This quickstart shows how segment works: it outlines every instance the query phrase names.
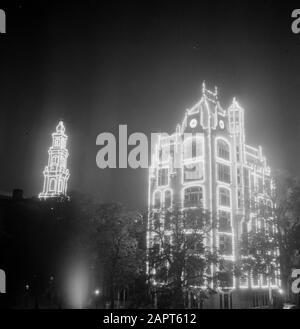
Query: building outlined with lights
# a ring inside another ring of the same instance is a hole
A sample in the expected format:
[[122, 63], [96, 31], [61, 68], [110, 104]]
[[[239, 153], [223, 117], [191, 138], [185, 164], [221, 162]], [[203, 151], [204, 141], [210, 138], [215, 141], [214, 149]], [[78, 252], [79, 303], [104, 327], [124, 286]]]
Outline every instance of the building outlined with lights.
[[67, 188], [68, 180], [70, 176], [69, 171], [67, 168], [67, 161], [69, 154], [67, 148], [67, 141], [68, 137], [65, 133], [65, 128], [64, 124], [61, 120], [58, 124], [54, 133], [52, 133], [52, 145], [49, 149], [48, 153], [49, 155], [48, 160], [48, 164], [43, 171], [44, 179], [43, 192], [39, 194], [39, 198], [47, 198], [63, 196], [67, 196]]
[[[240, 258], [240, 242], [243, 232], [249, 232], [262, 224], [258, 220], [251, 212], [247, 204], [247, 200], [255, 199], [255, 202], [271, 202], [269, 195], [272, 188], [271, 171], [267, 163], [261, 147], [254, 147], [245, 143], [244, 110], [234, 97], [231, 104], [226, 110], [222, 108], [219, 101], [217, 88], [213, 91], [208, 90], [203, 82], [201, 99], [191, 108], [186, 110], [182, 123], [177, 125], [175, 133], [171, 135], [162, 134], [159, 138], [151, 159], [151, 166], [149, 172], [149, 228], [153, 217], [153, 213], [178, 205], [182, 209], [193, 207], [200, 207], [216, 215], [217, 225], [213, 230], [213, 236], [208, 243], [219, 251], [220, 256], [232, 267]], [[269, 287], [277, 291], [280, 287], [279, 272], [277, 272], [272, 279], [261, 275], [246, 274], [238, 278], [233, 275], [225, 290], [220, 292], [207, 307], [226, 308], [248, 306], [252, 302], [248, 291], [258, 291], [263, 297], [267, 296]], [[147, 240], [148, 247], [152, 246], [156, 238], [149, 230]]]

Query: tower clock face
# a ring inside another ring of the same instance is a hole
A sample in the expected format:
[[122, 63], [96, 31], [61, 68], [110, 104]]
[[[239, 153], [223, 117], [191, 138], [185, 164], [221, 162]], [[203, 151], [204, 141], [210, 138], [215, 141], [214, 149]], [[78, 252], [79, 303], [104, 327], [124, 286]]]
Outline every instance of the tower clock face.
[[197, 125], [197, 121], [195, 118], [190, 121], [190, 126], [191, 128], [195, 128]]
[[221, 120], [219, 122], [219, 127], [222, 129], [224, 129], [225, 125], [224, 126], [224, 122], [225, 121]]

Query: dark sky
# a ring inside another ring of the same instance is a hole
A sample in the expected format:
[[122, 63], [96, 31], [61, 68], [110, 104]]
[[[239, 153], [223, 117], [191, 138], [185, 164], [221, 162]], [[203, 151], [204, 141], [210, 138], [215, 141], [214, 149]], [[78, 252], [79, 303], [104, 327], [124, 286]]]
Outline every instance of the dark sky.
[[69, 190], [76, 190], [95, 195], [101, 201], [119, 201], [130, 207], [145, 207], [147, 200], [147, 169], [97, 169], [95, 158], [98, 148], [95, 143], [97, 134], [105, 131], [116, 133], [120, 124], [128, 124], [128, 132], [141, 132], [146, 133], [164, 131], [171, 133], [183, 118], [185, 109], [199, 100], [203, 79], [211, 87], [218, 86], [221, 104], [226, 108], [234, 95], [245, 109], [246, 137], [249, 144], [262, 146], [272, 167], [287, 170], [296, 175], [300, 174], [299, 136], [300, 123], [300, 35], [291, 32], [291, 11], [300, 6], [287, 1], [212, 1], [108, 1], [84, 1], [80, 2], [40, 1], [35, 4], [29, 1], [11, 2], [7, 5], [0, 3], [0, 8], [6, 9], [7, 21], [7, 33], [0, 35], [0, 139], [1, 160], [0, 190], [9, 191], [15, 187], [23, 188], [27, 197], [41, 192], [43, 181], [42, 172], [47, 161], [51, 133], [60, 119], [64, 120], [69, 138], [69, 163], [70, 173]]

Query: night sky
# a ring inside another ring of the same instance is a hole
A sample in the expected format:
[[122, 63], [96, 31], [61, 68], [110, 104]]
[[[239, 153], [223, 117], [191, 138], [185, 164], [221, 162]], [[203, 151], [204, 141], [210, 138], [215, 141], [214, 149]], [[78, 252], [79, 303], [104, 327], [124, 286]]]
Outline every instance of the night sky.
[[14, 188], [22, 188], [27, 197], [41, 193], [43, 182], [42, 172], [47, 162], [52, 133], [59, 120], [64, 120], [69, 141], [69, 190], [75, 190], [94, 195], [100, 202], [111, 201], [120, 202], [130, 208], [144, 208], [147, 202], [147, 169], [98, 169], [95, 159], [99, 148], [96, 144], [96, 136], [102, 132], [112, 132], [117, 134], [119, 124], [127, 124], [129, 133], [142, 132], [148, 135], [152, 132], [165, 131], [172, 134], [177, 123], [181, 122], [186, 108], [190, 107], [200, 99], [202, 80], [206, 81], [208, 87], [218, 86], [221, 105], [226, 109], [235, 95], [245, 110], [246, 140], [251, 145], [262, 145], [271, 167], [288, 171], [294, 175], [300, 175], [300, 35], [291, 32], [291, 10], [300, 7], [299, 3], [272, 1], [127, 1], [86, 1], [81, 2], [69, 1], [40, 1], [35, 4], [29, 1], [10, 1], [8, 5], [0, 4], [0, 8], [5, 9], [7, 17], [7, 34], [0, 34], [0, 142], [1, 157], [0, 191], [10, 191]]

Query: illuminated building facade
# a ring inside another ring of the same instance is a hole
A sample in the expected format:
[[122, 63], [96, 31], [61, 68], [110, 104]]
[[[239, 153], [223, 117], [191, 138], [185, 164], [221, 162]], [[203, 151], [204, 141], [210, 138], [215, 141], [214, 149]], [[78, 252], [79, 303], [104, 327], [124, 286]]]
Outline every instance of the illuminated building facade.
[[[177, 125], [175, 134], [170, 135], [162, 134], [158, 140], [155, 150], [152, 156], [149, 174], [149, 213], [152, 214], [163, 209], [177, 205], [182, 209], [193, 207], [201, 207], [208, 210], [217, 219], [217, 226], [213, 229], [212, 236], [207, 242], [211, 248], [216, 247], [220, 255], [228, 263], [228, 267], [232, 267], [241, 257], [240, 253], [241, 247], [240, 243], [243, 232], [248, 232], [260, 225], [252, 212], [247, 200], [270, 202], [269, 198], [271, 186], [270, 171], [261, 147], [253, 147], [245, 143], [244, 110], [234, 98], [227, 110], [222, 108], [218, 99], [217, 89], [210, 92], [203, 83], [201, 100], [191, 108], [187, 109], [182, 123]], [[249, 274], [239, 278], [232, 276], [226, 288], [206, 303], [206, 307], [224, 308], [247, 307], [253, 303], [254, 292], [257, 298], [267, 298], [270, 287], [275, 290], [279, 287], [278, 273], [274, 273], [274, 278], [269, 280], [262, 275], [257, 276]], [[155, 239], [149, 232], [148, 237], [148, 246], [154, 243]], [[153, 216], [149, 215], [149, 226]]]
[[43, 172], [44, 178], [43, 192], [39, 194], [39, 198], [44, 198], [57, 197], [62, 195], [67, 196], [67, 185], [70, 174], [67, 168], [67, 161], [69, 153], [66, 147], [68, 138], [65, 133], [65, 129], [64, 125], [61, 120], [58, 124], [54, 133], [52, 133], [52, 145], [49, 149], [48, 154], [49, 154], [48, 163]]

